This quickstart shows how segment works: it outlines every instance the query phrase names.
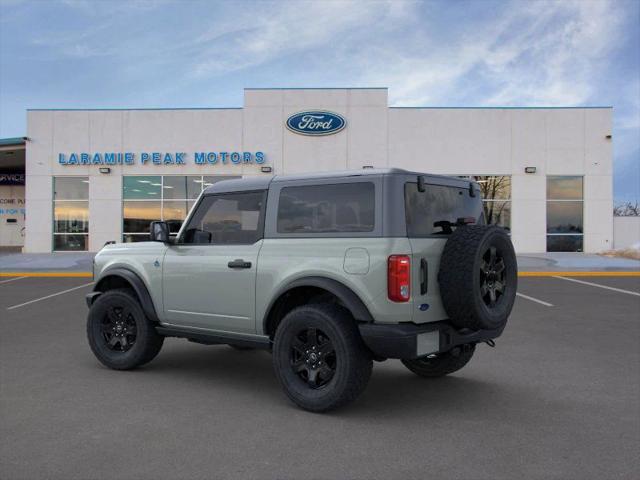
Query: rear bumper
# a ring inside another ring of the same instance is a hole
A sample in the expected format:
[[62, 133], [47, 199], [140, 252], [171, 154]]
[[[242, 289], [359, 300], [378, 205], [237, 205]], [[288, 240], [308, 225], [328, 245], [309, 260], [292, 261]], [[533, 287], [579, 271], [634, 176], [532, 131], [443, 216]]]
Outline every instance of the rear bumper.
[[464, 330], [457, 330], [446, 320], [419, 325], [409, 323], [403, 324], [359, 324], [360, 333], [366, 345], [376, 356], [384, 358], [412, 359], [431, 354], [448, 351], [458, 345], [479, 343], [499, 337], [505, 327], [493, 330], [480, 330], [476, 331]]

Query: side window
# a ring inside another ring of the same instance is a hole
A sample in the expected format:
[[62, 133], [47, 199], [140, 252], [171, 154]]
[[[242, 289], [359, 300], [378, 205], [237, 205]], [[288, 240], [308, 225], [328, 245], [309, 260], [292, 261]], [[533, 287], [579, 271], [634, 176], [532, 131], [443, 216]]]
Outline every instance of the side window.
[[225, 245], [240, 244], [251, 244], [262, 238], [262, 228], [266, 196], [265, 192], [246, 192], [206, 196], [201, 201], [185, 230], [182, 243], [191, 244], [221, 244]]
[[371, 232], [374, 228], [374, 216], [375, 188], [372, 182], [355, 182], [341, 184], [286, 187], [282, 188], [278, 204], [277, 233], [320, 233], [343, 232]]

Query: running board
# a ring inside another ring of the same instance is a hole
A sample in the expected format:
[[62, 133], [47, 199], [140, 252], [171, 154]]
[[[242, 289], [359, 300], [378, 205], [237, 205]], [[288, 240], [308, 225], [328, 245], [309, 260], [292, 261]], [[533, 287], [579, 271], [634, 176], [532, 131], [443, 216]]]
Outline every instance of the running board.
[[207, 345], [225, 344], [241, 346], [267, 350], [271, 348], [271, 342], [269, 337], [253, 335], [251, 336], [245, 336], [241, 334], [234, 334], [226, 332], [207, 332], [199, 330], [193, 330], [186, 328], [177, 328], [158, 326], [156, 329], [157, 333], [163, 336], [168, 337], [186, 338], [190, 341]]

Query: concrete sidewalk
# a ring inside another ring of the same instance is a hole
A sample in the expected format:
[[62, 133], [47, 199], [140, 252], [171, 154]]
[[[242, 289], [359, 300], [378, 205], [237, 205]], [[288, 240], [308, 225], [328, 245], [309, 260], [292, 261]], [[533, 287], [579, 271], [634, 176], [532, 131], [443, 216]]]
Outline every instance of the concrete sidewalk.
[[[640, 272], [640, 261], [631, 259], [608, 257], [594, 254], [574, 253], [537, 253], [518, 255], [518, 264], [520, 273], [569, 272]], [[86, 274], [92, 272], [92, 260], [95, 254], [87, 252], [58, 252], [49, 254], [0, 253], [0, 274], [15, 273], [23, 273], [30, 274], [58, 272], [72, 274]]]
[[16, 253], [0, 253], [0, 273], [13, 272], [22, 273], [50, 272], [83, 273], [92, 273], [92, 261], [95, 253], [85, 252], [58, 252], [56, 253], [28, 254]]
[[602, 272], [629, 271], [640, 272], [640, 261], [631, 259], [610, 257], [596, 254], [560, 252], [543, 253], [518, 254], [518, 266], [520, 272], [587, 272], [591, 271]]

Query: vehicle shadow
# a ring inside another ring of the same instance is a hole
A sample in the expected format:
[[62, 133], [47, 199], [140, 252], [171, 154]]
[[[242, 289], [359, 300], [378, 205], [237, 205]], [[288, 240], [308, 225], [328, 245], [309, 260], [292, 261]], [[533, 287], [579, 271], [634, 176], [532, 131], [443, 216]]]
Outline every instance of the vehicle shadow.
[[[482, 410], [484, 418], [504, 418], [504, 405], [516, 403], [525, 408], [536, 405], [535, 392], [521, 386], [500, 383], [484, 378], [473, 378], [468, 374], [460, 373], [446, 377], [433, 379], [421, 378], [403, 369], [375, 363], [371, 380], [363, 395], [352, 404], [327, 414], [344, 418], [370, 417], [374, 415], [379, 419], [415, 418], [418, 411], [423, 418], [431, 410], [439, 415], [449, 412], [461, 415]], [[189, 348], [180, 348], [162, 352], [157, 359], [144, 368], [146, 375], [162, 376], [169, 382], [178, 377], [181, 382], [193, 383], [199, 391], [203, 388], [229, 389], [258, 397], [262, 409], [272, 404], [271, 408], [294, 407], [287, 399], [274, 374], [270, 354], [265, 351], [237, 351], [223, 345], [198, 348], [189, 344]]]

